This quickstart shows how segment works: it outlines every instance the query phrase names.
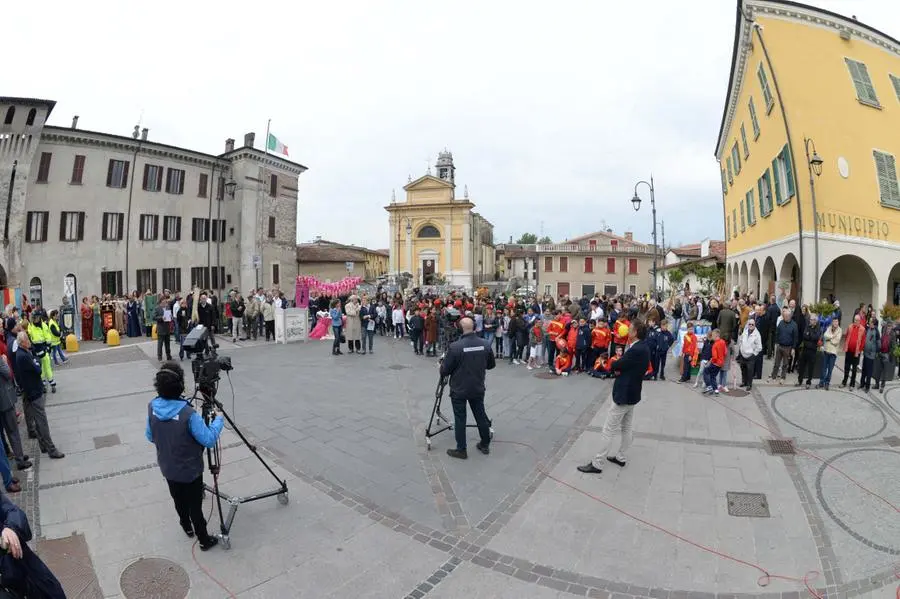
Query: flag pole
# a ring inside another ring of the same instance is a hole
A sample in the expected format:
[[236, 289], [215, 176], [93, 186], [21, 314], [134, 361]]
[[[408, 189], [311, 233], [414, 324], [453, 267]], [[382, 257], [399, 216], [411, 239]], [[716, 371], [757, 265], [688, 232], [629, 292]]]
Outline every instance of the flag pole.
[[266, 136], [264, 144], [265, 155], [266, 154], [267, 156], [268, 152], [268, 141], [270, 133], [270, 131], [271, 119], [268, 119], [267, 123], [266, 132]]

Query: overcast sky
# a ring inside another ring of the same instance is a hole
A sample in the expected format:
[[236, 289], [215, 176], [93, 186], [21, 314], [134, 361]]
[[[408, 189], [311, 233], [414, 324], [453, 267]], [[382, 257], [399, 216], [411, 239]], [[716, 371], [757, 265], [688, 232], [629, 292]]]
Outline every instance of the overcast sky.
[[[389, 236], [386, 211], [393, 188], [401, 198], [408, 176], [419, 177], [445, 146], [454, 153], [459, 197], [467, 184], [477, 210], [494, 224], [497, 241], [541, 230], [556, 241], [601, 229], [604, 222], [618, 233], [633, 231], [637, 239], [649, 241], [652, 224], [648, 200], [637, 214], [629, 204], [635, 181], [655, 176], [658, 220], [665, 221], [668, 244], [723, 237], [719, 173], [713, 155], [726, 90], [735, 16], [735, 0], [544, 1], [528, 0], [378, 0], [259, 2], [161, 0], [151, 3], [44, 1], [37, 10], [26, 2], [3, 6], [4, 46], [15, 60], [4, 63], [2, 95], [45, 97], [58, 101], [50, 123], [67, 126], [75, 113], [85, 129], [129, 135], [140, 116], [155, 141], [212, 153], [224, 151], [224, 139], [255, 130], [260, 148], [269, 117], [273, 131], [290, 149], [290, 158], [310, 168], [300, 179], [298, 241], [319, 236], [341, 242], [387, 248]], [[900, 4], [894, 0], [813, 0], [817, 4], [900, 36]]]

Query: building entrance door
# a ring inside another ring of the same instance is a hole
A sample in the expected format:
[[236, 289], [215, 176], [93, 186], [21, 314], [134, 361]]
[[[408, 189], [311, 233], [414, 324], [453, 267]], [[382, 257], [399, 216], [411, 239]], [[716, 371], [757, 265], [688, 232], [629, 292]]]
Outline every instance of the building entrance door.
[[570, 292], [570, 288], [569, 283], [557, 282], [557, 296], [561, 298], [562, 297], [568, 295]]
[[423, 279], [422, 283], [425, 285], [432, 285], [434, 277], [435, 271], [435, 260], [431, 259], [423, 259], [422, 262], [422, 275]]

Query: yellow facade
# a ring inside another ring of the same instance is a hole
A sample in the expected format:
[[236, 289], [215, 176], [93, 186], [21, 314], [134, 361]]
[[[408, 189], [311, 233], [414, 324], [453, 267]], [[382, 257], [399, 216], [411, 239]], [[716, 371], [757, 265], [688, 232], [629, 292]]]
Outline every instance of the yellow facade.
[[[854, 20], [816, 9], [772, 0], [739, 0], [732, 77], [716, 153], [723, 182], [729, 284], [761, 295], [767, 292], [801, 295], [808, 303], [831, 293], [855, 301], [882, 303], [893, 298], [895, 281], [900, 284], [900, 269], [892, 273], [896, 260], [884, 251], [900, 249], [900, 196], [896, 172], [884, 161], [900, 159], [900, 42]], [[821, 175], [811, 175], [806, 149], [822, 158]], [[760, 134], [754, 132], [751, 101], [755, 109]], [[759, 195], [771, 195], [771, 213]], [[851, 277], [864, 269], [870, 281]], [[870, 87], [857, 63], [864, 64]], [[854, 281], [839, 289], [842, 278]], [[810, 178], [815, 191], [816, 215]], [[745, 150], [742, 126], [747, 140]]]

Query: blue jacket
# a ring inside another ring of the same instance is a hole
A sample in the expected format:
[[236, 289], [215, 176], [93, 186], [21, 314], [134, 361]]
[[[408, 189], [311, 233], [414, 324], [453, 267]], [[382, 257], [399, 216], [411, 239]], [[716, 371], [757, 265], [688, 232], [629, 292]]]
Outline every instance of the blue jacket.
[[[190, 432], [196, 441], [201, 445], [208, 448], [214, 447], [224, 425], [223, 416], [218, 414], [208, 427], [199, 413], [193, 412], [189, 422]], [[153, 414], [161, 420], [170, 420], [176, 417], [185, 406], [185, 400], [179, 399], [168, 399], [157, 397], [151, 403]], [[153, 442], [148, 415], [146, 426], [145, 435], [148, 441]]]
[[657, 325], [655, 325], [648, 330], [646, 337], [646, 342], [651, 355], [655, 355], [658, 351], [658, 336], [661, 330]]
[[25, 398], [29, 400], [34, 400], [40, 398], [44, 393], [43, 383], [41, 377], [41, 367], [40, 363], [29, 350], [19, 347], [16, 352], [15, 357], [15, 371], [16, 380], [23, 392]]
[[800, 338], [800, 334], [797, 323], [793, 320], [789, 321], [783, 321], [776, 327], [776, 343], [780, 346], [796, 347]]
[[657, 346], [657, 354], [666, 354], [674, 342], [674, 336], [672, 332], [668, 330], [660, 330], [657, 334], [656, 340]]
[[331, 308], [329, 312], [330, 316], [332, 320], [332, 326], [337, 327], [342, 326], [342, 318], [343, 314], [340, 308]]
[[583, 349], [587, 348], [590, 344], [591, 336], [590, 327], [586, 324], [583, 326], [578, 326], [576, 341], [576, 349]]

